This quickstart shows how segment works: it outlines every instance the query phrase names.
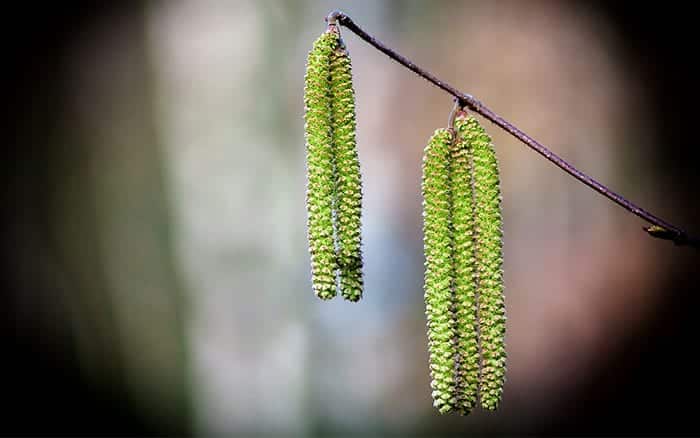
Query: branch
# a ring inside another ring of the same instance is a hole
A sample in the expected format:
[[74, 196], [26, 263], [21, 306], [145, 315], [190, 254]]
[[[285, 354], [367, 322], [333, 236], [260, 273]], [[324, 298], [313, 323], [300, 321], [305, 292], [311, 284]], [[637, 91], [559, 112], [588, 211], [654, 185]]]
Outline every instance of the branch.
[[626, 210], [653, 225], [642, 228], [652, 237], [671, 241], [680, 246], [689, 246], [700, 250], [700, 239], [689, 235], [685, 231], [638, 206], [577, 169], [565, 160], [557, 155], [512, 124], [491, 110], [476, 98], [458, 90], [385, 45], [358, 26], [350, 17], [339, 11], [333, 11], [325, 18], [329, 25], [340, 24], [389, 57], [447, 93], [453, 96], [461, 107], [466, 107], [479, 114], [510, 134], [517, 139], [576, 179], [619, 205]]

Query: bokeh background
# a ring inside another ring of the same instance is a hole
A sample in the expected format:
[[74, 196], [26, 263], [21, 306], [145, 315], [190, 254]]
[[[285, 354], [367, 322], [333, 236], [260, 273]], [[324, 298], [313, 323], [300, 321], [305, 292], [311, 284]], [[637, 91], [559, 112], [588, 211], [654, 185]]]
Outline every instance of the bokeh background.
[[53, 8], [19, 4], [7, 11], [4, 93], [10, 141], [3, 162], [2, 293], [0, 325], [4, 406], [0, 431], [6, 435], [89, 436], [231, 436], [672, 435], [700, 433], [693, 399], [700, 388], [693, 355], [697, 332], [699, 252], [648, 238], [640, 227], [645, 223], [583, 186], [488, 123], [501, 162], [505, 220], [505, 268], [509, 364], [503, 404], [497, 413], [439, 416], [431, 406], [422, 286], [423, 269], [420, 184], [421, 153], [432, 131], [446, 124], [451, 98], [378, 53], [348, 31], [343, 32], [353, 60], [358, 117], [358, 140], [364, 185], [363, 229], [366, 289], [361, 303], [320, 302], [311, 291], [305, 228], [305, 164], [302, 93], [306, 55], [328, 12], [339, 7], [377, 37], [456, 87], [471, 94], [595, 178], [670, 221], [700, 233], [696, 136], [697, 67], [691, 64], [695, 38], [691, 15], [672, 7], [632, 8], [623, 2], [505, 1], [258, 1], [175, 0], [94, 5], [68, 1]]

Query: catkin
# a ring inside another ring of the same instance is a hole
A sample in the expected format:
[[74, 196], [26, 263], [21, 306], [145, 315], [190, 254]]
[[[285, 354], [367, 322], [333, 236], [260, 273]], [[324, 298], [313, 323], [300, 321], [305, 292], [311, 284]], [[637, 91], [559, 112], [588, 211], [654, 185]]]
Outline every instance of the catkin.
[[452, 197], [453, 261], [454, 269], [454, 303], [456, 326], [456, 339], [458, 351], [457, 359], [458, 395], [461, 414], [467, 414], [476, 405], [479, 375], [479, 352], [477, 336], [477, 314], [474, 233], [475, 222], [474, 217], [473, 186], [471, 166], [473, 152], [471, 145], [464, 137], [467, 126], [464, 118], [457, 118], [455, 125], [456, 138], [451, 149], [451, 176], [450, 181]]
[[424, 224], [423, 222], [425, 263], [424, 284], [424, 294], [426, 309], [432, 395], [435, 407], [443, 414], [457, 407], [457, 399], [455, 393], [456, 378], [455, 371], [455, 356], [456, 350], [452, 343], [455, 336], [455, 325], [452, 310], [452, 293], [451, 289], [453, 273], [450, 213], [451, 208], [450, 179], [450, 153], [451, 133], [445, 129], [438, 129], [433, 135], [424, 151], [422, 185]]
[[360, 167], [356, 143], [355, 97], [352, 82], [352, 71], [350, 57], [341, 39], [340, 43], [331, 55], [330, 67], [331, 83], [331, 112], [333, 141], [335, 148], [336, 186], [336, 227], [337, 261], [341, 294], [348, 301], [358, 301], [362, 296], [363, 288], [361, 242], [361, 221], [362, 191]]
[[332, 141], [331, 104], [330, 59], [338, 45], [338, 35], [332, 32], [324, 32], [314, 43], [308, 56], [305, 80], [304, 102], [305, 106], [305, 131], [307, 158], [307, 189], [306, 193], [307, 215], [307, 227], [311, 264], [312, 286], [315, 294], [320, 298], [325, 300], [333, 298], [336, 294], [336, 272], [337, 266], [335, 250], [333, 202], [335, 194], [335, 159]]
[[479, 387], [480, 403], [483, 409], [494, 410], [498, 407], [502, 395], [506, 369], [505, 326], [506, 321], [505, 310], [503, 271], [501, 198], [498, 161], [489, 135], [474, 117], [466, 117], [463, 138], [471, 145], [472, 151], [475, 223], [474, 247], [476, 258], [476, 276], [478, 296], [477, 310], [481, 364]]

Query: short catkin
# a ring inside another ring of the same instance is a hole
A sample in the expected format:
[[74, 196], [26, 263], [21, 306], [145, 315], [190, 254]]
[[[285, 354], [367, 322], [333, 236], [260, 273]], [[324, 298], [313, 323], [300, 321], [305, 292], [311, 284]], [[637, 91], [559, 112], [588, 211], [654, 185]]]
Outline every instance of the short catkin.
[[337, 265], [335, 249], [333, 204], [335, 195], [335, 157], [332, 140], [330, 64], [330, 59], [338, 45], [338, 35], [332, 32], [324, 32], [314, 43], [308, 56], [304, 95], [305, 113], [305, 129], [307, 160], [307, 189], [306, 193], [307, 215], [307, 228], [311, 263], [312, 285], [315, 294], [320, 298], [325, 300], [333, 298], [336, 294], [336, 273]]
[[451, 133], [446, 129], [437, 129], [433, 135], [424, 151], [422, 180], [424, 251], [425, 258], [424, 291], [428, 331], [429, 358], [433, 404], [442, 414], [457, 408], [455, 356], [456, 350], [453, 341], [455, 337], [455, 325], [452, 304], [452, 283], [453, 273], [451, 229], [450, 156]]
[[356, 143], [355, 97], [352, 81], [352, 69], [349, 54], [341, 39], [337, 47], [331, 55], [330, 67], [331, 83], [331, 110], [333, 142], [335, 149], [336, 183], [336, 227], [337, 261], [341, 294], [348, 301], [358, 301], [362, 296], [363, 288], [361, 242], [361, 224], [362, 190], [360, 166]]
[[461, 121], [463, 127], [461, 134], [472, 150], [474, 217], [475, 232], [474, 237], [477, 294], [478, 298], [477, 311], [479, 344], [481, 352], [481, 366], [479, 386], [480, 407], [494, 411], [498, 406], [502, 396], [506, 367], [505, 332], [506, 324], [504, 293], [502, 231], [501, 197], [498, 160], [489, 135], [474, 117], [470, 116]]

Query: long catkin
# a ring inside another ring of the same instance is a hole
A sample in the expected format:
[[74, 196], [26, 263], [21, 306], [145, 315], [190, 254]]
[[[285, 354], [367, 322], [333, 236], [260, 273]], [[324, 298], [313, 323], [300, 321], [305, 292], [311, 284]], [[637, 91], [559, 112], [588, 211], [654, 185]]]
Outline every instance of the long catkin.
[[472, 172], [472, 147], [465, 137], [468, 126], [465, 118], [457, 118], [455, 125], [455, 133], [456, 137], [451, 149], [451, 176], [450, 180], [452, 199], [453, 259], [454, 271], [453, 291], [456, 327], [457, 363], [457, 394], [461, 414], [467, 414], [476, 406], [479, 375], [479, 352], [477, 334], [475, 251], [474, 244], [475, 227]]
[[307, 229], [311, 262], [312, 286], [315, 294], [320, 298], [325, 300], [333, 298], [336, 294], [336, 255], [335, 251], [333, 201], [335, 194], [335, 158], [332, 141], [330, 59], [338, 44], [338, 35], [332, 32], [324, 32], [314, 43], [308, 56], [305, 80], [304, 102], [305, 106], [305, 131], [307, 158], [307, 190], [306, 194], [307, 214]]
[[470, 116], [466, 118], [463, 137], [472, 147], [475, 234], [474, 238], [478, 302], [477, 307], [479, 344], [481, 352], [481, 365], [479, 387], [480, 403], [483, 409], [494, 410], [498, 407], [502, 396], [506, 367], [505, 332], [506, 322], [504, 297], [502, 231], [501, 197], [498, 161], [489, 135], [475, 118]]
[[422, 185], [424, 224], [423, 222], [425, 263], [424, 284], [424, 293], [428, 331], [429, 358], [433, 404], [443, 414], [457, 407], [457, 400], [455, 392], [456, 379], [455, 370], [455, 349], [452, 343], [455, 336], [455, 324], [452, 309], [452, 294], [451, 287], [453, 274], [451, 229], [450, 160], [450, 151], [451, 133], [445, 129], [438, 129], [432, 136], [424, 152]]
[[363, 289], [361, 242], [361, 224], [362, 190], [359, 158], [356, 143], [355, 97], [352, 82], [352, 69], [349, 55], [341, 39], [338, 46], [331, 55], [330, 67], [331, 83], [331, 110], [333, 142], [335, 147], [336, 183], [336, 227], [337, 261], [341, 294], [348, 301], [358, 301], [362, 297]]

